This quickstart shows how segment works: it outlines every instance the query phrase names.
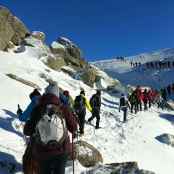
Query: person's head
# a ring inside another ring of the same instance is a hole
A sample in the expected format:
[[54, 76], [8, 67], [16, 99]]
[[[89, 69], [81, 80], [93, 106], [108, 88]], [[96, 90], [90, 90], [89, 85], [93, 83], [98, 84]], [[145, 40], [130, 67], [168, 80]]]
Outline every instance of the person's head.
[[101, 95], [101, 90], [97, 90], [96, 93], [97, 95]]
[[85, 95], [85, 91], [83, 90], [81, 90], [80, 93], [81, 95]]
[[41, 96], [40, 91], [39, 93], [38, 89], [34, 89], [32, 93], [31, 92], [29, 96], [32, 101], [33, 97], [37, 96]]
[[69, 97], [69, 91], [67, 90], [66, 89], [63, 93], [64, 96]]
[[59, 88], [56, 82], [50, 82], [49, 84], [45, 89], [45, 94], [52, 94], [58, 97], [59, 97]]
[[121, 93], [121, 97], [124, 97], [125, 96], [124, 93]]

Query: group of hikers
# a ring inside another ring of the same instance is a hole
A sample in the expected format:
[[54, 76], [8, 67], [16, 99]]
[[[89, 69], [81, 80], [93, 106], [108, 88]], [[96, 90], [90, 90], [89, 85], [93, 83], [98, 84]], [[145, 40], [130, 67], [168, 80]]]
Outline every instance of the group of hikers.
[[[57, 83], [51, 82], [45, 89], [44, 93], [42, 95], [36, 88], [29, 96], [31, 101], [27, 108], [23, 112], [19, 105], [17, 112], [20, 121], [24, 123], [24, 127], [23, 132], [26, 137], [27, 135], [27, 147], [23, 156], [23, 170], [25, 174], [64, 174], [66, 162], [69, 157], [74, 158], [73, 147], [73, 140], [78, 134], [83, 135], [85, 122], [86, 108], [92, 113], [90, 119], [89, 117], [88, 122], [91, 122], [96, 117], [96, 124], [95, 128], [98, 129], [100, 120], [101, 95], [101, 91], [97, 90], [95, 94], [91, 96], [90, 103], [85, 96], [85, 91], [81, 90], [79, 96], [78, 94], [73, 102], [69, 93], [70, 92], [66, 90], [60, 93]], [[70, 143], [69, 131], [72, 135], [72, 143]], [[79, 125], [79, 131], [77, 130]]]
[[167, 98], [170, 97], [171, 94], [174, 93], [174, 88], [171, 87], [173, 86], [168, 85], [166, 89], [164, 88], [160, 89], [159, 91], [154, 89], [146, 89], [148, 88], [143, 89], [139, 86], [135, 87], [137, 88], [131, 92], [127, 97], [123, 94], [121, 94], [121, 96], [119, 104], [119, 113], [121, 109], [123, 112], [123, 122], [126, 122], [127, 120], [128, 109], [130, 109], [130, 112], [135, 114], [140, 111], [144, 110], [145, 111], [149, 109], [147, 108], [151, 108], [152, 104], [157, 104], [157, 107], [160, 108], [164, 109], [166, 106]]
[[[165, 69], [174, 68], [174, 61], [170, 62], [172, 61], [153, 61], [151, 62], [147, 62], [144, 64], [146, 69]], [[142, 63], [140, 62], [133, 62], [131, 61], [130, 63], [131, 67], [141, 67]]]
[[[75, 97], [74, 101], [67, 90], [60, 92], [57, 83], [51, 82], [45, 89], [44, 93], [42, 94], [35, 88], [29, 96], [31, 101], [27, 108], [23, 112], [19, 105], [17, 112], [20, 121], [24, 123], [24, 127], [23, 132], [26, 137], [27, 135], [27, 147], [23, 156], [23, 168], [24, 174], [65, 174], [65, 166], [68, 158], [74, 159], [73, 144], [73, 139], [77, 137], [78, 135], [82, 136], [84, 133], [85, 122], [91, 124], [92, 119], [96, 118], [95, 130], [99, 128], [100, 120], [101, 96], [101, 91], [96, 89], [96, 93], [94, 93], [89, 101], [85, 95], [85, 91], [81, 90], [79, 95]], [[121, 96], [119, 106], [119, 111], [122, 110], [123, 112], [123, 122], [127, 122], [128, 107], [131, 113], [136, 113], [143, 110], [148, 110], [152, 104], [158, 103], [158, 107], [162, 107], [167, 98], [162, 89], [160, 92], [156, 90], [150, 89], [144, 89], [142, 90], [140, 86], [136, 86], [138, 87], [130, 93], [127, 98], [123, 93]], [[86, 107], [91, 113], [91, 117], [86, 121], [85, 117], [86, 115]], [[70, 142], [69, 132], [72, 134], [71, 143]], [[169, 95], [169, 92], [166, 94]]]

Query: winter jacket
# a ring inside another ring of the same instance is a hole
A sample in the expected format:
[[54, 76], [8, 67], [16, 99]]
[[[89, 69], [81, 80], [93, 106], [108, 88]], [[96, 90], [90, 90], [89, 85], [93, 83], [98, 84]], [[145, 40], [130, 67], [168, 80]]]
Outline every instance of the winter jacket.
[[19, 120], [25, 122], [31, 117], [31, 113], [33, 109], [37, 106], [40, 96], [34, 96], [31, 101], [29, 105], [27, 107], [25, 111], [19, 115]]
[[[81, 113], [83, 112], [86, 113], [86, 107], [91, 113], [92, 111], [92, 110], [91, 106], [89, 102], [85, 96], [86, 95], [80, 94], [81, 95], [77, 96], [74, 102], [74, 108], [76, 112]], [[80, 97], [83, 101], [81, 102], [83, 102], [83, 106], [80, 106], [82, 108], [78, 108], [79, 106], [76, 106], [76, 100], [79, 100]]]
[[100, 110], [101, 104], [101, 96], [97, 94], [95, 94], [91, 97], [90, 102], [90, 104], [93, 110], [94, 109]]
[[59, 96], [60, 94], [59, 98], [62, 104], [66, 106], [72, 111], [73, 111], [73, 104], [74, 104], [73, 100], [70, 96], [66, 96], [66, 95], [60, 93]]
[[130, 108], [130, 104], [128, 100], [125, 96], [123, 96], [120, 98], [119, 107], [119, 112], [121, 108], [121, 110], [123, 110], [128, 107]]
[[[59, 98], [52, 94], [45, 94], [40, 98], [40, 102], [38, 106], [35, 107], [31, 114], [31, 119], [26, 122], [24, 129], [24, 134], [31, 137], [35, 137], [33, 136], [32, 136], [35, 132], [35, 128], [42, 115], [42, 114], [44, 111], [44, 109], [47, 104], [51, 104], [60, 105], [60, 109], [61, 109], [64, 116], [66, 122], [67, 128], [71, 133], [74, 133], [76, 131], [77, 127], [77, 123], [75, 118], [69, 111], [66, 106], [61, 105]], [[36, 159], [41, 160], [45, 160], [51, 157], [54, 157], [61, 154], [65, 153], [69, 153], [71, 148], [70, 140], [68, 134], [62, 146], [58, 148], [50, 149], [42, 144], [34, 143], [34, 151], [33, 153]], [[32, 138], [33, 140], [34, 142], [34, 138]]]

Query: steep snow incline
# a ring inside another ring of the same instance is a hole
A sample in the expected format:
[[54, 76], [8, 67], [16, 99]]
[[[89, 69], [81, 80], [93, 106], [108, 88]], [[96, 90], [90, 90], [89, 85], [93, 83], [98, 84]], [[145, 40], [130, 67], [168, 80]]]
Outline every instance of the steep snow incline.
[[[93, 64], [105, 71], [112, 77], [117, 79], [122, 83], [126, 85], [130, 84], [135, 86], [138, 85], [147, 86], [147, 85], [158, 89], [174, 82], [174, 77], [173, 75], [174, 71], [174, 67], [162, 69], [157, 69], [151, 70], [153, 69], [147, 69], [145, 65], [146, 62], [161, 61], [169, 61], [173, 62], [174, 60], [174, 49], [165, 49], [157, 52], [147, 53], [146, 53], [135, 56], [125, 58], [125, 60], [123, 61], [115, 59], [92, 62], [92, 64]], [[141, 62], [142, 65], [137, 67], [131, 67], [130, 61], [131, 62]]]
[[[118, 111], [118, 98], [113, 97], [108, 94], [103, 92], [102, 95], [101, 122], [101, 129], [95, 130], [93, 126], [89, 125], [85, 125], [85, 136], [80, 138], [95, 146], [102, 154], [104, 159], [104, 163], [116, 162], [137, 161], [140, 167], [144, 169], [153, 171], [157, 174], [171, 173], [174, 169], [173, 162], [174, 164], [174, 148], [173, 148], [158, 141], [155, 137], [156, 137], [164, 133], [168, 133], [173, 134], [173, 126], [168, 118], [170, 116], [172, 119], [174, 112], [161, 111], [155, 107], [146, 112], [137, 113], [137, 115], [129, 114], [127, 123], [123, 124], [122, 121], [122, 113]], [[9, 174], [8, 169], [11, 169], [11, 163], [16, 165], [16, 174], [21, 174], [21, 161], [25, 146], [24, 137], [22, 133], [22, 129], [16, 115], [17, 106], [18, 102], [24, 110], [29, 102], [28, 94], [34, 89], [22, 83], [12, 79], [5, 75], [6, 74], [12, 73], [24, 79], [34, 82], [42, 88], [42, 92], [47, 83], [40, 75], [40, 73], [45, 74], [46, 77], [56, 80], [61, 88], [68, 89], [74, 98], [79, 92], [81, 87], [85, 89], [88, 99], [95, 91], [81, 82], [73, 79], [67, 75], [61, 72], [56, 72], [48, 68], [40, 61], [31, 56], [27, 51], [17, 54], [0, 52], [1, 61], [0, 68], [0, 81], [1, 79], [0, 91], [0, 161], [6, 161], [8, 167], [0, 168], [0, 174]], [[76, 174], [84, 173], [90, 169], [83, 168], [76, 160], [75, 165], [75, 170]], [[72, 174], [72, 166], [66, 168], [68, 174]], [[90, 117], [91, 113], [87, 112], [86, 119]], [[95, 120], [91, 123], [95, 124]]]

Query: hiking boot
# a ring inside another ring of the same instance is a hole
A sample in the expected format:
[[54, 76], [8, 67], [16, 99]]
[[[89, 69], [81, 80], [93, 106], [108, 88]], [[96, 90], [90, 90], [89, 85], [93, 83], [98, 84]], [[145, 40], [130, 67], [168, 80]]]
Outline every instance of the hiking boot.
[[99, 126], [95, 126], [95, 129], [99, 129], [100, 127]]

